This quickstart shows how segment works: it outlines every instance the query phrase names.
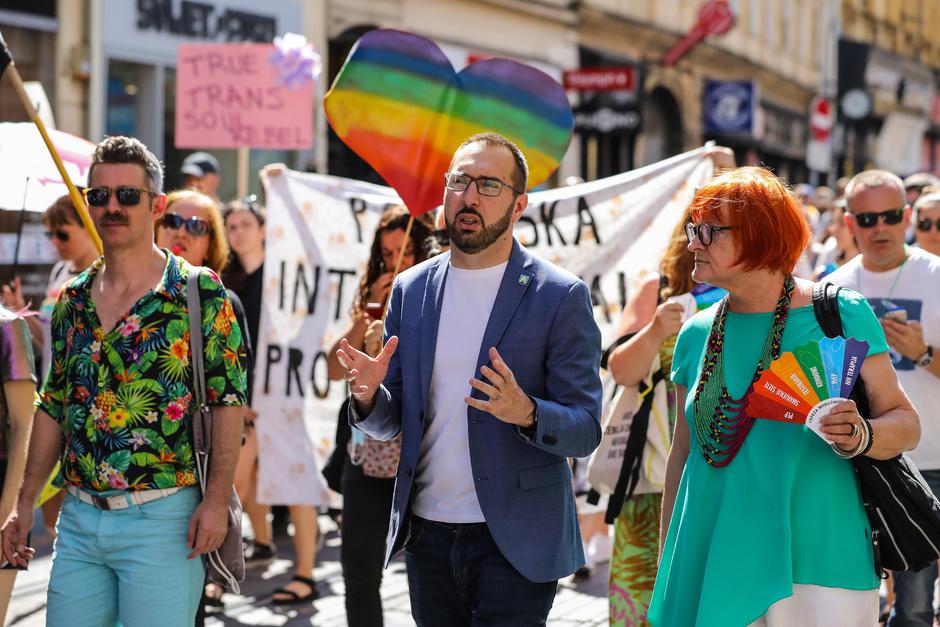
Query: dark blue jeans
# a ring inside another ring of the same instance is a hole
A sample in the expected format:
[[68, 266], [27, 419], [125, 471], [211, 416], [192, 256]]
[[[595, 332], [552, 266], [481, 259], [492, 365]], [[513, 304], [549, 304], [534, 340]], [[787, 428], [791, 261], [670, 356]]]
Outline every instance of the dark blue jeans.
[[405, 551], [413, 618], [419, 627], [498, 625], [503, 626], [528, 626], [545, 625], [556, 592], [557, 582], [537, 583], [527, 580], [504, 557], [495, 543], [485, 523], [457, 524], [434, 522], [411, 516], [412, 533]]
[[[934, 595], [934, 585], [938, 575], [938, 564], [934, 563], [920, 571], [894, 572], [894, 588], [896, 599], [887, 623], [887, 627], [932, 627], [934, 619], [933, 599]], [[928, 470], [920, 472], [935, 495], [940, 496], [940, 470]]]

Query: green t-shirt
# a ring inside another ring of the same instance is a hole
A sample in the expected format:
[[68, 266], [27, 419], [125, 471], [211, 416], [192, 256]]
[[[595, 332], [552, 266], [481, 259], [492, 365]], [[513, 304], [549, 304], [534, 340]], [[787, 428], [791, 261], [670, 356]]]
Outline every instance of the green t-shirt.
[[[879, 582], [874, 571], [869, 524], [861, 501], [851, 462], [834, 454], [829, 445], [808, 428], [771, 420], [757, 420], [734, 460], [724, 468], [710, 466], [704, 459], [694, 430], [693, 399], [710, 329], [718, 309], [717, 305], [693, 317], [681, 330], [674, 355], [672, 379], [687, 389], [686, 414], [691, 436], [691, 448], [680, 483], [649, 611], [651, 624], [666, 626], [745, 626], [763, 615], [771, 604], [792, 594], [793, 583], [860, 590], [877, 589]], [[772, 313], [739, 314], [729, 312], [726, 320], [724, 361], [727, 387], [732, 397], [741, 398], [750, 384], [772, 321]], [[888, 351], [882, 328], [866, 300], [854, 291], [842, 289], [839, 299], [844, 335], [870, 342], [870, 355]], [[782, 353], [824, 336], [811, 306], [791, 309], [782, 340]]]

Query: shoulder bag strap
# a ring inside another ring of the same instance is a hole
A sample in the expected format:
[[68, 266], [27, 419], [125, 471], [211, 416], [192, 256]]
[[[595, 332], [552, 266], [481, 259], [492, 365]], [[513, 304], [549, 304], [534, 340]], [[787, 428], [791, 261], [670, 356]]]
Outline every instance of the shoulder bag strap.
[[187, 301], [189, 317], [190, 343], [194, 401], [196, 409], [192, 421], [194, 450], [198, 453], [207, 453], [211, 445], [208, 426], [204, 423], [204, 419], [207, 414], [205, 379], [204, 352], [202, 329], [202, 320], [201, 301], [199, 291], [199, 278], [204, 269], [200, 267], [192, 267], [187, 280]]

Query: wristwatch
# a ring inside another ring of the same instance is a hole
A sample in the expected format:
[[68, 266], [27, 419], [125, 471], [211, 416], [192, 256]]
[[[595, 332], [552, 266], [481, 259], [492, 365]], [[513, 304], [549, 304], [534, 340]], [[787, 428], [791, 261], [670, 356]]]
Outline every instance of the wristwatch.
[[926, 353], [924, 353], [915, 360], [916, 365], [923, 368], [930, 366], [933, 360], [933, 350], [931, 346], [927, 345]]

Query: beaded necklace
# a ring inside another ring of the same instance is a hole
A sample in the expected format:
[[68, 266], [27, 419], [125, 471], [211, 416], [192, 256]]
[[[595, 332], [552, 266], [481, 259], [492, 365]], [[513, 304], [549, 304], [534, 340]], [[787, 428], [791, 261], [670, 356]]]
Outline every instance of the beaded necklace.
[[[697, 385], [693, 402], [695, 429], [702, 453], [707, 463], [717, 467], [727, 466], [736, 455], [755, 421], [745, 410], [746, 401], [753, 388], [749, 387], [743, 398], [734, 399], [729, 393], [724, 383], [723, 349], [724, 345], [724, 330], [730, 297], [725, 296], [720, 305], [708, 338], [701, 376]], [[796, 283], [789, 273], [785, 278], [781, 296], [776, 306], [771, 327], [752, 381], [752, 386], [773, 360], [779, 357], [782, 337], [788, 316], [792, 294]]]

